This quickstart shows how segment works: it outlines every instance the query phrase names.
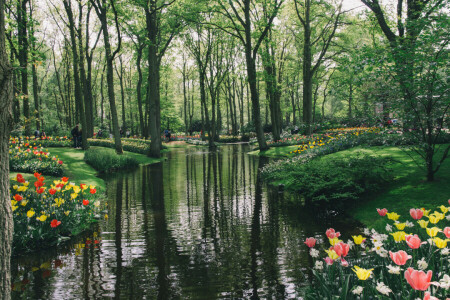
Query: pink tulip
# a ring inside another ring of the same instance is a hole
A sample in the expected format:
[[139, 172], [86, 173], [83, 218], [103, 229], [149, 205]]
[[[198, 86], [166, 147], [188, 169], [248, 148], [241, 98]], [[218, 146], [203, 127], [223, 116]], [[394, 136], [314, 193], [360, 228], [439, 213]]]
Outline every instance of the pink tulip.
[[345, 259], [341, 258], [341, 265], [344, 267], [348, 267], [349, 265], [349, 264]]
[[418, 220], [422, 218], [424, 213], [423, 210], [419, 209], [415, 209], [414, 208], [410, 209], [410, 214], [413, 219]]
[[412, 249], [417, 249], [421, 246], [421, 242], [420, 238], [416, 235], [408, 235], [405, 237], [407, 245]]
[[377, 208], [377, 211], [380, 216], [385, 216], [387, 214], [388, 210], [385, 208], [381, 209]]
[[341, 259], [347, 255], [349, 251], [349, 245], [342, 242], [338, 242], [334, 247], [334, 251], [335, 251], [337, 255], [341, 257]]
[[304, 243], [310, 248], [314, 247], [316, 243], [316, 239], [312, 237], [309, 238], [308, 237]]
[[406, 270], [404, 274], [405, 278], [414, 290], [426, 291], [430, 285], [432, 276], [432, 271], [430, 270], [426, 273], [422, 271], [415, 270], [411, 267]]
[[[430, 292], [425, 292], [424, 299], [422, 300], [439, 300], [439, 299], [433, 296], [431, 296]], [[449, 299], [448, 297], [447, 299]]]
[[331, 266], [332, 264], [333, 266], [334, 260], [329, 257], [327, 257], [323, 260], [325, 260], [326, 264]]
[[405, 265], [408, 259], [412, 258], [412, 257], [402, 250], [399, 251], [394, 253], [390, 251], [389, 252], [391, 258], [394, 263], [398, 265]]
[[446, 237], [450, 239], [450, 227], [445, 227], [443, 231]]
[[332, 228], [326, 230], [326, 236], [330, 239], [334, 239], [332, 238], [338, 237], [340, 236], [340, 232], [334, 232], [336, 231]]

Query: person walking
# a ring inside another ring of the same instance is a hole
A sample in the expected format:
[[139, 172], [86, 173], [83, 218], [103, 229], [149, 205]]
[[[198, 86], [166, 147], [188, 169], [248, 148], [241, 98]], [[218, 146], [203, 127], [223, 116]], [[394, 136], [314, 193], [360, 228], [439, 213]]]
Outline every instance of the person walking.
[[74, 148], [77, 148], [78, 146], [78, 137], [80, 132], [79, 128], [79, 124], [75, 124], [77, 125], [72, 129], [71, 133], [74, 143]]

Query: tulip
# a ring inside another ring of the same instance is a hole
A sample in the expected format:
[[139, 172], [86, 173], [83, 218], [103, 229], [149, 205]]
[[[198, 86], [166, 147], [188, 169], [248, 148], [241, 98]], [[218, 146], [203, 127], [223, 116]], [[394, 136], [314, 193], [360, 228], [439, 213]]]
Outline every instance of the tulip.
[[442, 205], [438, 207], [441, 209], [442, 213], [444, 213], [444, 214], [448, 212], [448, 208], [446, 206]]
[[326, 230], [326, 235], [329, 239], [338, 238], [340, 236], [340, 232], [334, 232], [336, 231], [332, 228]]
[[418, 220], [422, 218], [424, 213], [424, 211], [420, 209], [416, 209], [412, 208], [414, 209], [410, 209], [410, 214], [413, 219]]
[[439, 299], [433, 296], [431, 296], [430, 292], [425, 292], [425, 294], [423, 300], [439, 300]]
[[54, 188], [48, 190], [51, 195], [54, 195], [56, 193], [56, 189], [52, 189]]
[[406, 226], [406, 223], [395, 223], [394, 225], [396, 226], [398, 230], [404, 230]]
[[427, 234], [431, 237], [435, 237], [436, 236], [438, 232], [443, 231], [439, 228], [437, 227], [433, 227], [431, 228], [426, 228], [426, 230]]
[[422, 271], [415, 270], [412, 268], [408, 268], [405, 272], [404, 274], [405, 278], [414, 290], [426, 291], [430, 285], [431, 284], [432, 272], [431, 270], [426, 273]]
[[424, 213], [425, 216], [428, 216], [431, 210], [426, 210], [425, 208], [421, 208], [421, 209]]
[[329, 257], [328, 257], [324, 258], [324, 259], [327, 265], [331, 266], [332, 264], [333, 266], [334, 260]]
[[325, 250], [325, 251], [328, 255], [328, 257], [334, 260], [338, 259], [339, 257], [336, 252], [335, 252], [333, 248], [328, 249], [330, 250]]
[[334, 246], [338, 243], [342, 241], [340, 240], [336, 237], [334, 238], [330, 238], [329, 241], [331, 246]]
[[436, 247], [441, 248], [439, 249], [446, 248], [447, 246], [447, 242], [450, 240], [446, 239], [444, 240], [440, 238], [436, 237], [434, 238], [433, 239], [434, 244], [435, 242]]
[[96, 189], [95, 188], [91, 188], [90, 191], [91, 194], [95, 194], [96, 193]]
[[397, 252], [393, 252], [389, 251], [390, 256], [393, 262], [398, 265], [405, 265], [408, 259], [411, 259], [412, 257], [402, 250], [401, 250]]
[[404, 237], [406, 238], [405, 239], [407, 244], [411, 249], [417, 249], [421, 246], [421, 242], [420, 238], [416, 235], [408, 235]]
[[316, 239], [312, 237], [309, 238], [308, 237], [304, 243], [310, 248], [314, 247], [316, 243]]
[[380, 216], [385, 216], [387, 214], [388, 210], [385, 208], [381, 209], [377, 208], [377, 211]]
[[445, 227], [443, 231], [443, 232], [447, 238], [450, 238], [450, 227]]
[[397, 242], [397, 243], [405, 240], [407, 234], [405, 233], [407, 232], [401, 231], [397, 231], [399, 232], [391, 233], [391, 234], [393, 237], [395, 242]]
[[341, 266], [346, 267], [350, 266], [349, 265], [349, 264], [345, 259], [341, 258]]
[[61, 221], [59, 221], [55, 219], [53, 219], [50, 224], [51, 227], [54, 228], [55, 228], [61, 224]]
[[427, 228], [429, 221], [421, 220], [419, 220], [418, 223], [419, 224], [421, 228]]
[[342, 242], [340, 242], [334, 246], [334, 250], [339, 257], [341, 257], [341, 261], [343, 257], [347, 256], [347, 255], [349, 251], [349, 245]]
[[364, 269], [359, 267], [355, 265], [353, 270], [356, 274], [359, 279], [362, 280], [366, 280], [370, 277], [372, 272], [375, 269]]
[[21, 201], [23, 198], [21, 195], [17, 194], [16, 193], [14, 197], [15, 201]]
[[363, 242], [367, 239], [360, 235], [357, 236], [352, 236], [353, 239], [355, 244], [359, 245], [363, 243]]
[[398, 213], [392, 212], [391, 213], [387, 213], [388, 219], [395, 221], [397, 221], [399, 219], [400, 215], [396, 214]]

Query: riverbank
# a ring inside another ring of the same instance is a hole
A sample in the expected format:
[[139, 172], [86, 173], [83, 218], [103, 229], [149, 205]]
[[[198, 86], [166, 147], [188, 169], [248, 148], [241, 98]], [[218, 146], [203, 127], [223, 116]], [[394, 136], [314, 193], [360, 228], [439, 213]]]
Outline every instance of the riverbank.
[[[69, 148], [65, 147], [52, 147], [50, 150], [51, 155], [55, 155], [63, 161], [64, 176], [69, 177], [70, 181], [78, 184], [85, 183], [96, 186], [100, 192], [104, 192], [106, 187], [105, 182], [103, 179], [97, 176], [98, 172], [92, 167], [84, 161], [84, 151], [80, 149]], [[124, 151], [124, 155], [131, 157], [137, 160], [140, 165], [146, 165], [161, 162], [165, 158], [156, 159], [158, 158], [152, 158], [142, 154]], [[27, 181], [32, 181], [35, 179], [32, 173], [21, 173]], [[59, 180], [61, 177], [49, 176], [45, 176], [47, 182], [51, 182], [54, 180]], [[104, 147], [91, 147], [91, 149], [104, 149], [112, 152], [115, 150]], [[14, 179], [19, 172], [10, 172], [10, 179]]]
[[[326, 155], [324, 158], [329, 159], [343, 159], [353, 157], [358, 153], [363, 153], [372, 156], [390, 157], [393, 161], [390, 165], [393, 178], [382, 190], [374, 194], [368, 193], [348, 208], [346, 212], [363, 224], [369, 227], [379, 229], [385, 226], [385, 219], [379, 218], [375, 208], [386, 208], [390, 211], [394, 211], [403, 216], [409, 215], [409, 208], [423, 207], [427, 209], [434, 208], [442, 203], [442, 201], [449, 198], [450, 192], [450, 160], [447, 160], [442, 164], [434, 182], [427, 182], [425, 176], [425, 171], [414, 163], [414, 159], [419, 159], [416, 154], [402, 150], [396, 147], [384, 147], [383, 146], [366, 148], [358, 147]], [[273, 148], [264, 152], [263, 156], [276, 157], [282, 157], [287, 155], [291, 146]], [[298, 174], [292, 174], [287, 171], [284, 179], [276, 182], [272, 182], [273, 185], [285, 184], [290, 180], [294, 180]], [[259, 155], [258, 151], [254, 151], [250, 154]], [[442, 152], [444, 147], [440, 147], [439, 156]]]

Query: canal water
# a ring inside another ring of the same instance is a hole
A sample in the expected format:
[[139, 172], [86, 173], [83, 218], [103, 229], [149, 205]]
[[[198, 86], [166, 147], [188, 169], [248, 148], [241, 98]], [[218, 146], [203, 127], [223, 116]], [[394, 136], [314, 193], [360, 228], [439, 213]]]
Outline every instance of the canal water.
[[356, 225], [348, 220], [328, 212], [303, 208], [294, 209], [288, 204], [293, 196], [268, 187], [262, 182], [258, 170], [267, 163], [266, 159], [246, 154], [250, 149], [248, 145], [229, 145], [220, 147], [217, 152], [210, 152], [205, 148], [196, 147], [172, 149], [166, 154], [167, 160], [161, 163], [142, 167], [131, 172], [122, 172], [106, 178], [107, 186], [108, 218], [99, 222], [92, 231], [57, 249], [51, 249], [23, 257], [14, 258], [12, 262], [13, 299], [242, 299], [297, 299], [301, 297], [311, 275], [309, 269], [312, 263], [307, 248], [303, 243], [306, 237], [315, 236], [323, 241], [326, 228], [334, 226], [342, 231], [346, 239], [355, 229]]

